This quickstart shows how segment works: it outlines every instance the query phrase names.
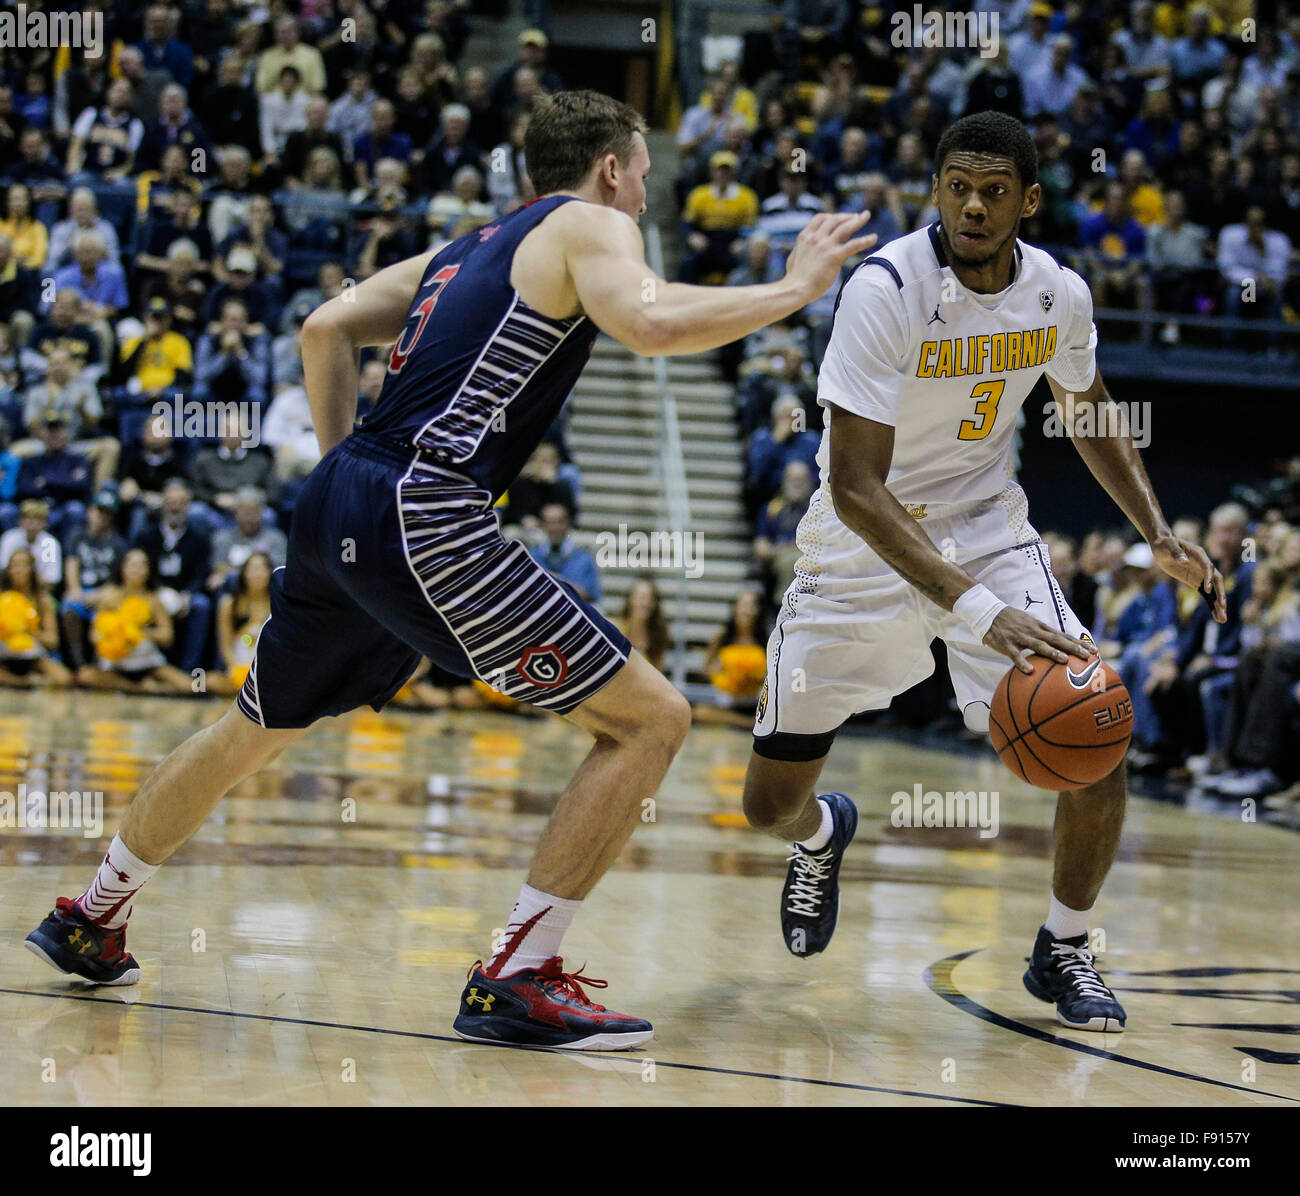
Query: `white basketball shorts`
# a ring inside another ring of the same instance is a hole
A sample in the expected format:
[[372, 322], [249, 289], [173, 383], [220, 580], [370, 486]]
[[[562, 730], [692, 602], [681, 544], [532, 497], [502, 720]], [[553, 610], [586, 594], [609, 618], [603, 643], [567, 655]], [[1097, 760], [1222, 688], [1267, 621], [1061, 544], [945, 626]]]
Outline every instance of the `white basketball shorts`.
[[[754, 751], [779, 760], [811, 760], [826, 754], [841, 723], [856, 713], [886, 708], [892, 699], [934, 672], [930, 644], [937, 637], [945, 642], [954, 692], [968, 728], [987, 733], [992, 693], [1011, 665], [1010, 658], [983, 645], [961, 619], [928, 600], [837, 518], [829, 493], [819, 488], [798, 528], [797, 543], [801, 555], [768, 644], [768, 672], [756, 711]], [[1020, 485], [1012, 483], [994, 497], [969, 504], [909, 509], [938, 549], [1006, 603], [1071, 636], [1091, 638], [1067, 603], [1051, 571], [1048, 551], [1027, 519], [1027, 503]]]

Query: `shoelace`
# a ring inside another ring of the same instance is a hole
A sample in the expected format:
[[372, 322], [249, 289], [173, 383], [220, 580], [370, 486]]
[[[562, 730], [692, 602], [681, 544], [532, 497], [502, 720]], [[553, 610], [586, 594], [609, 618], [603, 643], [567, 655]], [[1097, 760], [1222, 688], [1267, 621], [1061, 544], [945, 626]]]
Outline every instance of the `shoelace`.
[[1075, 990], [1082, 996], [1113, 999], [1113, 995], [1102, 981], [1093, 964], [1094, 956], [1084, 947], [1075, 947], [1065, 943], [1053, 942], [1052, 949], [1055, 965], [1060, 972], [1068, 977]]
[[606, 980], [585, 976], [585, 964], [576, 973], [559, 972], [556, 976], [539, 978], [539, 985], [545, 989], [553, 987], [571, 995], [584, 1005], [598, 1012], [605, 1012], [606, 1008], [590, 999], [584, 990], [583, 984], [595, 988], [607, 988], [609, 984]]
[[820, 886], [827, 880], [834, 860], [833, 851], [829, 849], [815, 855], [809, 854], [796, 847], [795, 854], [787, 859], [794, 864], [795, 879], [790, 888], [787, 909], [790, 914], [817, 918], [821, 901], [825, 894]]

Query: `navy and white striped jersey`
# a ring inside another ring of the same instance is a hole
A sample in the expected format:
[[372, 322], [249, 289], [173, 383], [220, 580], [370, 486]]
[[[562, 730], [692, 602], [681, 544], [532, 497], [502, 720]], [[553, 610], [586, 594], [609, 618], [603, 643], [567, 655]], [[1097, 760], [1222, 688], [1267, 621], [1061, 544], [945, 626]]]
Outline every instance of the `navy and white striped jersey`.
[[537, 200], [445, 246], [429, 263], [390, 358], [387, 379], [371, 413], [358, 426], [358, 432], [417, 447], [452, 471], [471, 479], [497, 498], [506, 490], [557, 416], [588, 359], [599, 328], [584, 315], [558, 320], [540, 314], [523, 301], [509, 281], [514, 252], [525, 235], [553, 210], [576, 197], [554, 196]]

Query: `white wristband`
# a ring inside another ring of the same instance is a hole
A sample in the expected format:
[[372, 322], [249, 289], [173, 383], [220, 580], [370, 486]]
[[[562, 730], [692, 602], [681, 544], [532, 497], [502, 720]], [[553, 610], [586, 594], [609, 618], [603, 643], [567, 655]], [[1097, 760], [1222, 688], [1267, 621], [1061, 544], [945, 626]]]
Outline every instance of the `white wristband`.
[[982, 642], [996, 616], [1007, 606], [983, 585], [976, 584], [961, 595], [954, 605], [953, 612], [967, 624], [980, 642]]

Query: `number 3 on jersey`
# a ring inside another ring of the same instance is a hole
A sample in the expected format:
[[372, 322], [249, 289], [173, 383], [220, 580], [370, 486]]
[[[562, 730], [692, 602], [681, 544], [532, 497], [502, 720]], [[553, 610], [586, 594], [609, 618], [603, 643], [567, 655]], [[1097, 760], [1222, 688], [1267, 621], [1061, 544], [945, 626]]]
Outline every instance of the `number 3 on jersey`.
[[418, 319], [412, 326], [409, 315], [407, 323], [393, 348], [387, 370], [390, 375], [398, 374], [417, 345], [443, 288], [458, 271], [461, 266], [457, 265], [444, 266], [425, 282], [424, 286], [433, 289], [412, 312], [413, 317], [418, 315]]
[[977, 400], [975, 407], [975, 414], [979, 419], [964, 419], [960, 422], [957, 439], [968, 441], [981, 440], [989, 436], [995, 421], [998, 407], [1005, 385], [1005, 379], [997, 379], [990, 381], [978, 383], [971, 392], [971, 397]]

